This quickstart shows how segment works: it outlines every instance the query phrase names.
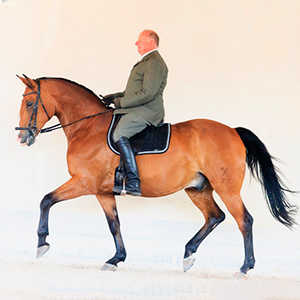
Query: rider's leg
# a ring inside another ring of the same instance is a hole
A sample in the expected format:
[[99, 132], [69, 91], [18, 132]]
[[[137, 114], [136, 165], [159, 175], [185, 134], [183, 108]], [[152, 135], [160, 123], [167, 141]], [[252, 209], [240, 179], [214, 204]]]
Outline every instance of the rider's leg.
[[[135, 134], [145, 129], [147, 125], [150, 125], [150, 123], [142, 117], [138, 115], [131, 114], [127, 114], [122, 116], [114, 132], [113, 137], [116, 143], [118, 151], [119, 151], [124, 164], [125, 174], [126, 172], [127, 182], [125, 188], [127, 193], [136, 196], [140, 196], [141, 192], [139, 174], [134, 154], [128, 139]], [[114, 192], [119, 193], [123, 190], [123, 186], [115, 186], [113, 189]]]
[[[124, 164], [125, 174], [126, 172], [127, 181], [125, 187], [126, 192], [134, 196], [140, 196], [141, 194], [140, 181], [139, 174], [134, 154], [129, 141], [128, 138], [123, 136], [116, 142], [117, 148], [119, 151]], [[113, 187], [113, 191], [115, 192], [119, 192], [118, 188]]]

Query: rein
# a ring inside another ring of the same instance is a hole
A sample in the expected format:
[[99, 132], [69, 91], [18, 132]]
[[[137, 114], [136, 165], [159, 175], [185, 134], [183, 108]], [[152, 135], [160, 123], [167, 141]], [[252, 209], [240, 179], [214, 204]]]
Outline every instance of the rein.
[[[64, 125], [62, 125], [59, 123], [55, 125], [44, 128], [39, 130], [36, 126], [36, 124], [38, 108], [39, 100], [48, 118], [49, 121], [50, 119], [49, 114], [48, 114], [46, 109], [42, 101], [40, 94], [40, 83], [38, 80], [38, 91], [25, 94], [23, 94], [23, 97], [33, 94], [37, 94], [36, 102], [35, 103], [28, 126], [26, 127], [15, 127], [15, 130], [28, 130], [30, 135], [30, 136], [35, 137], [38, 130], [40, 134], [41, 133], [45, 133], [49, 132], [69, 126], [81, 121], [87, 119], [113, 111], [115, 109], [110, 109], [106, 111], [84, 117], [80, 119]], [[34, 118], [34, 124], [35, 125], [31, 126], [33, 118]]]
[[61, 125], [60, 123], [57, 124], [40, 130], [40, 133], [45, 133], [53, 131], [59, 129], [69, 126], [86, 119], [90, 118], [107, 113], [114, 110], [115, 109], [109, 109], [109, 110], [92, 115], [87, 116], [80, 119], [72, 122], [65, 125]]

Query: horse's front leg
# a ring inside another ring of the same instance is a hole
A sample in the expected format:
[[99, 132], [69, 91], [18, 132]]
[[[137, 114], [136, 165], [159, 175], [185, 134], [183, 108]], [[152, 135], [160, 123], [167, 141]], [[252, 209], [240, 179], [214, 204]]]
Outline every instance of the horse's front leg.
[[48, 224], [50, 208], [55, 204], [61, 201], [66, 200], [72, 199], [86, 194], [85, 188], [78, 178], [74, 177], [54, 191], [46, 195], [43, 199], [40, 204], [40, 218], [37, 232], [38, 236], [37, 258], [39, 258], [45, 254], [49, 250], [50, 246], [46, 241], [46, 239], [49, 234]]
[[120, 223], [117, 210], [115, 198], [112, 194], [97, 194], [96, 196], [104, 211], [110, 230], [115, 242], [116, 252], [114, 256], [110, 259], [103, 265], [102, 270], [106, 270], [115, 271], [117, 268], [117, 263], [125, 261], [126, 257], [126, 252], [121, 233], [120, 228]]

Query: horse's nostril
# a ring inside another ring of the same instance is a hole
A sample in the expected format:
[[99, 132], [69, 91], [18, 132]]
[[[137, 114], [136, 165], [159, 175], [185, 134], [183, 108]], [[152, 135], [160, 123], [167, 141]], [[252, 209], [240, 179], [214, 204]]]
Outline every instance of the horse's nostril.
[[27, 140], [27, 146], [32, 146], [30, 145], [34, 144], [35, 140], [34, 136], [30, 135], [28, 139]]

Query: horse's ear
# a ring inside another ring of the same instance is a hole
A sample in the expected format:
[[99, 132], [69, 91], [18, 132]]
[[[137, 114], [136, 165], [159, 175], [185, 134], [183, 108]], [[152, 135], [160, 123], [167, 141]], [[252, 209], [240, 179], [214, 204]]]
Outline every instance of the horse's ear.
[[27, 86], [31, 89], [33, 89], [36, 84], [36, 82], [32, 79], [31, 79], [25, 75], [23, 74], [21, 74], [25, 77], [21, 77], [17, 75], [18, 78]]

